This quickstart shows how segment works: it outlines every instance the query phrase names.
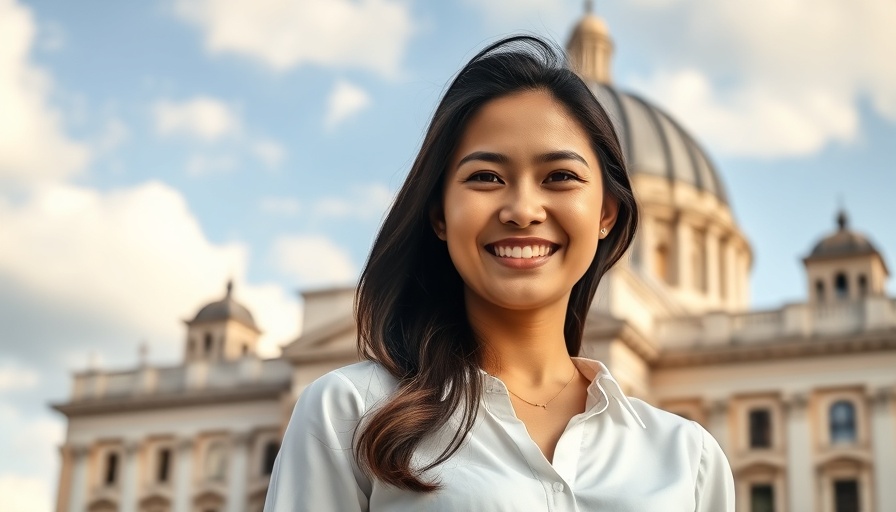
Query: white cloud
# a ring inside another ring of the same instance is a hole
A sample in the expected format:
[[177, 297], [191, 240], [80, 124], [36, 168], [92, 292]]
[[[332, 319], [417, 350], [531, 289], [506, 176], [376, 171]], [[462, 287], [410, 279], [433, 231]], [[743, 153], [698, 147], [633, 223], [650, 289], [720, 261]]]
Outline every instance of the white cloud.
[[157, 132], [162, 135], [184, 135], [208, 142], [219, 140], [226, 137], [240, 134], [242, 127], [239, 117], [231, 106], [217, 99], [205, 96], [201, 96], [179, 103], [163, 100], [156, 103], [153, 110]]
[[371, 101], [369, 96], [366, 91], [355, 85], [345, 81], [341, 80], [336, 83], [327, 100], [327, 110], [324, 122], [325, 126], [328, 130], [332, 130], [345, 121], [359, 113], [370, 105]]
[[685, 124], [727, 154], [768, 157], [795, 156], [815, 153], [832, 141], [855, 141], [859, 130], [859, 105], [868, 99], [879, 114], [896, 122], [896, 41], [891, 32], [896, 16], [896, 3], [877, 0], [863, 0], [845, 3], [837, 0], [759, 0], [750, 3], [703, 0], [640, 0], [627, 6], [629, 16], [638, 18], [640, 28], [639, 52], [653, 54], [660, 67], [633, 80], [636, 86], [673, 113]]
[[[14, 206], [0, 202], [0, 217], [5, 220], [0, 234], [0, 277], [10, 279], [44, 305], [40, 314], [32, 313], [34, 319], [22, 318], [19, 330], [27, 333], [39, 327], [65, 326], [67, 314], [82, 319], [93, 319], [101, 325], [124, 327], [134, 341], [144, 337], [163, 354], [179, 354], [184, 332], [179, 320], [194, 314], [202, 305], [223, 295], [224, 280], [234, 276], [236, 296], [256, 315], [264, 335], [261, 342], [267, 347], [290, 340], [296, 333], [297, 301], [279, 286], [260, 284], [244, 285], [249, 250], [241, 244], [232, 243], [220, 245], [209, 242], [181, 194], [167, 185], [151, 181], [135, 187], [103, 193], [85, 188], [63, 185], [41, 189], [24, 205]], [[53, 336], [70, 351], [70, 335], [60, 332]], [[45, 323], [29, 328], [28, 321]], [[86, 359], [86, 347], [77, 356]]]
[[262, 2], [246, 2], [242, 0], [175, 0], [175, 12], [177, 16], [198, 26], [203, 31], [205, 47], [212, 53], [231, 53], [256, 59], [273, 69], [281, 71], [306, 64], [367, 69], [385, 76], [394, 76], [398, 74], [405, 49], [415, 29], [408, 3], [402, 0], [268, 0]]
[[195, 154], [190, 157], [185, 166], [187, 173], [193, 176], [199, 176], [211, 174], [224, 173], [233, 171], [238, 167], [238, 162], [236, 158], [230, 155], [219, 155]]
[[55, 490], [49, 488], [49, 484], [45, 479], [33, 477], [23, 477], [12, 474], [0, 474], [0, 510], [7, 512], [36, 512], [52, 510], [52, 500]]
[[316, 286], [333, 285], [341, 285], [353, 282], [357, 277], [357, 270], [346, 251], [336, 245], [329, 239], [322, 236], [282, 236], [275, 241], [272, 248], [273, 263], [283, 273], [296, 279], [298, 285], [304, 288]]
[[286, 157], [286, 150], [278, 143], [274, 141], [266, 139], [259, 139], [251, 144], [250, 149], [255, 156], [269, 169], [275, 169], [281, 166]]
[[48, 99], [52, 91], [52, 81], [49, 75], [28, 61], [35, 37], [35, 24], [30, 11], [14, 0], [0, 0], [0, 113], [0, 183], [6, 182], [28, 184], [50, 181], [72, 175], [83, 169], [89, 160], [91, 152], [84, 144], [72, 140], [64, 133], [60, 112], [50, 104]]
[[[569, 2], [554, 0], [464, 0], [464, 4], [471, 8], [479, 11], [493, 24], [503, 27], [518, 29], [520, 23], [553, 26], [565, 19], [566, 6]], [[575, 2], [576, 7], [581, 8], [581, 2]]]
[[658, 98], [676, 118], [700, 135], [700, 139], [712, 150], [731, 155], [745, 155], [761, 157], [808, 154], [818, 151], [832, 140], [851, 141], [858, 130], [858, 113], [849, 103], [822, 90], [808, 91], [798, 97], [754, 82], [726, 95], [715, 89], [705, 75], [695, 70], [684, 70], [673, 74], [658, 73], [648, 82], [635, 82], [634, 86], [652, 98]]
[[34, 371], [28, 368], [23, 368], [18, 365], [14, 365], [8, 361], [4, 362], [0, 361], [0, 392], [12, 390], [19, 390], [32, 388], [37, 385], [40, 379], [38, 374]]
[[49, 415], [48, 411], [36, 417], [24, 416], [20, 410], [0, 399], [0, 451], [3, 455], [0, 463], [18, 462], [18, 471], [12, 472], [6, 463], [0, 469], [0, 509], [4, 512], [35, 512], [52, 510], [52, 499], [55, 495], [55, 480], [58, 474], [58, 448], [64, 437], [64, 428], [61, 421]]

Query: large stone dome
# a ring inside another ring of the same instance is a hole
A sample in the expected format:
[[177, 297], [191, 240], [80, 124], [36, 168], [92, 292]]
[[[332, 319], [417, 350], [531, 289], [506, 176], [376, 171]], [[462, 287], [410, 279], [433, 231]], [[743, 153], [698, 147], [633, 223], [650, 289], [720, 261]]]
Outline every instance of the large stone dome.
[[728, 204], [727, 196], [722, 181], [708, 156], [692, 136], [686, 131], [670, 116], [646, 100], [635, 95], [620, 91], [610, 84], [591, 82], [590, 87], [611, 118], [622, 145], [630, 173], [634, 174], [643, 173], [667, 178], [671, 181], [681, 181], [717, 197], [721, 203]]
[[[614, 45], [607, 24], [592, 12], [592, 2], [586, 2], [586, 13], [573, 28], [566, 47], [570, 67], [584, 80], [610, 117], [620, 141], [639, 207], [640, 222], [629, 260], [630, 268], [638, 276], [639, 284], [619, 285], [614, 299], [607, 295], [607, 311], [620, 317], [632, 317], [626, 311], [652, 303], [658, 308], [652, 313], [657, 317], [686, 314], [701, 314], [708, 311], [739, 311], [747, 307], [749, 300], [749, 274], [752, 263], [752, 252], [748, 241], [737, 224], [721, 176], [700, 144], [678, 121], [646, 99], [619, 89], [613, 83], [611, 70]], [[646, 319], [642, 327], [646, 330], [653, 328]], [[626, 297], [639, 297], [635, 302], [626, 302]], [[613, 311], [612, 300], [618, 301], [618, 309]]]

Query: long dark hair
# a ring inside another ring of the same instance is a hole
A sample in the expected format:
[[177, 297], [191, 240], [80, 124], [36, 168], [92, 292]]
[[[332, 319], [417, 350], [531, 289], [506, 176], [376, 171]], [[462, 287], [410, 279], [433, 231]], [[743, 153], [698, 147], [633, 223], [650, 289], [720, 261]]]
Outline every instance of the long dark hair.
[[[453, 80], [436, 109], [416, 159], [377, 236], [360, 279], [355, 306], [361, 357], [378, 362], [399, 381], [398, 390], [366, 418], [356, 435], [356, 457], [360, 466], [372, 477], [397, 487], [422, 492], [437, 490], [440, 484], [421, 480], [422, 473], [449, 459], [459, 448], [476, 419], [482, 385], [478, 371], [481, 361], [480, 344], [466, 316], [463, 283], [449, 256], [446, 245], [434, 234], [429, 212], [440, 203], [445, 172], [469, 119], [488, 101], [519, 91], [544, 89], [565, 106], [588, 134], [600, 164], [605, 192], [620, 204], [616, 222], [608, 236], [600, 243], [590, 267], [572, 289], [564, 326], [565, 343], [571, 357], [579, 353], [586, 316], [601, 277], [624, 253], [634, 238], [638, 216], [619, 141], [609, 118], [585, 83], [569, 68], [563, 51], [534, 36], [515, 36], [497, 41], [475, 55]], [[460, 412], [461, 421], [450, 442], [436, 459], [421, 468], [411, 468], [411, 455], [423, 439], [445, 425], [451, 415]]]

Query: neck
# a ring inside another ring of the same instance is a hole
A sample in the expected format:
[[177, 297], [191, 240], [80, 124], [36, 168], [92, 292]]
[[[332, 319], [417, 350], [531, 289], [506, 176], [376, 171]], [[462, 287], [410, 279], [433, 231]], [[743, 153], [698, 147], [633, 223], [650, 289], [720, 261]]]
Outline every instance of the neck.
[[564, 327], [569, 295], [556, 302], [535, 309], [525, 310], [512, 310], [503, 308], [484, 300], [467, 290], [465, 296], [467, 315], [473, 329], [478, 335], [483, 346], [483, 370], [504, 380], [522, 383], [528, 386], [538, 386], [559, 380], [566, 381], [569, 377], [572, 365], [565, 343]]

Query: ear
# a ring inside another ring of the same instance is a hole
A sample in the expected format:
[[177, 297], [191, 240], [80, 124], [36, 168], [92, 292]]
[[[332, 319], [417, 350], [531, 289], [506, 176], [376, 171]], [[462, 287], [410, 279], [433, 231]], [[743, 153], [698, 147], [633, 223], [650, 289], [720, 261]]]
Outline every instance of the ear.
[[437, 204], [430, 207], [429, 216], [431, 225], [437, 237], [443, 241], [446, 241], [446, 223], [444, 219], [444, 213], [441, 204]]
[[606, 233], [601, 233], [599, 238], [605, 238], [612, 229], [616, 221], [619, 210], [619, 202], [615, 197], [609, 194], [605, 194], [604, 196], [601, 214], [600, 225], [600, 230], [606, 228]]

